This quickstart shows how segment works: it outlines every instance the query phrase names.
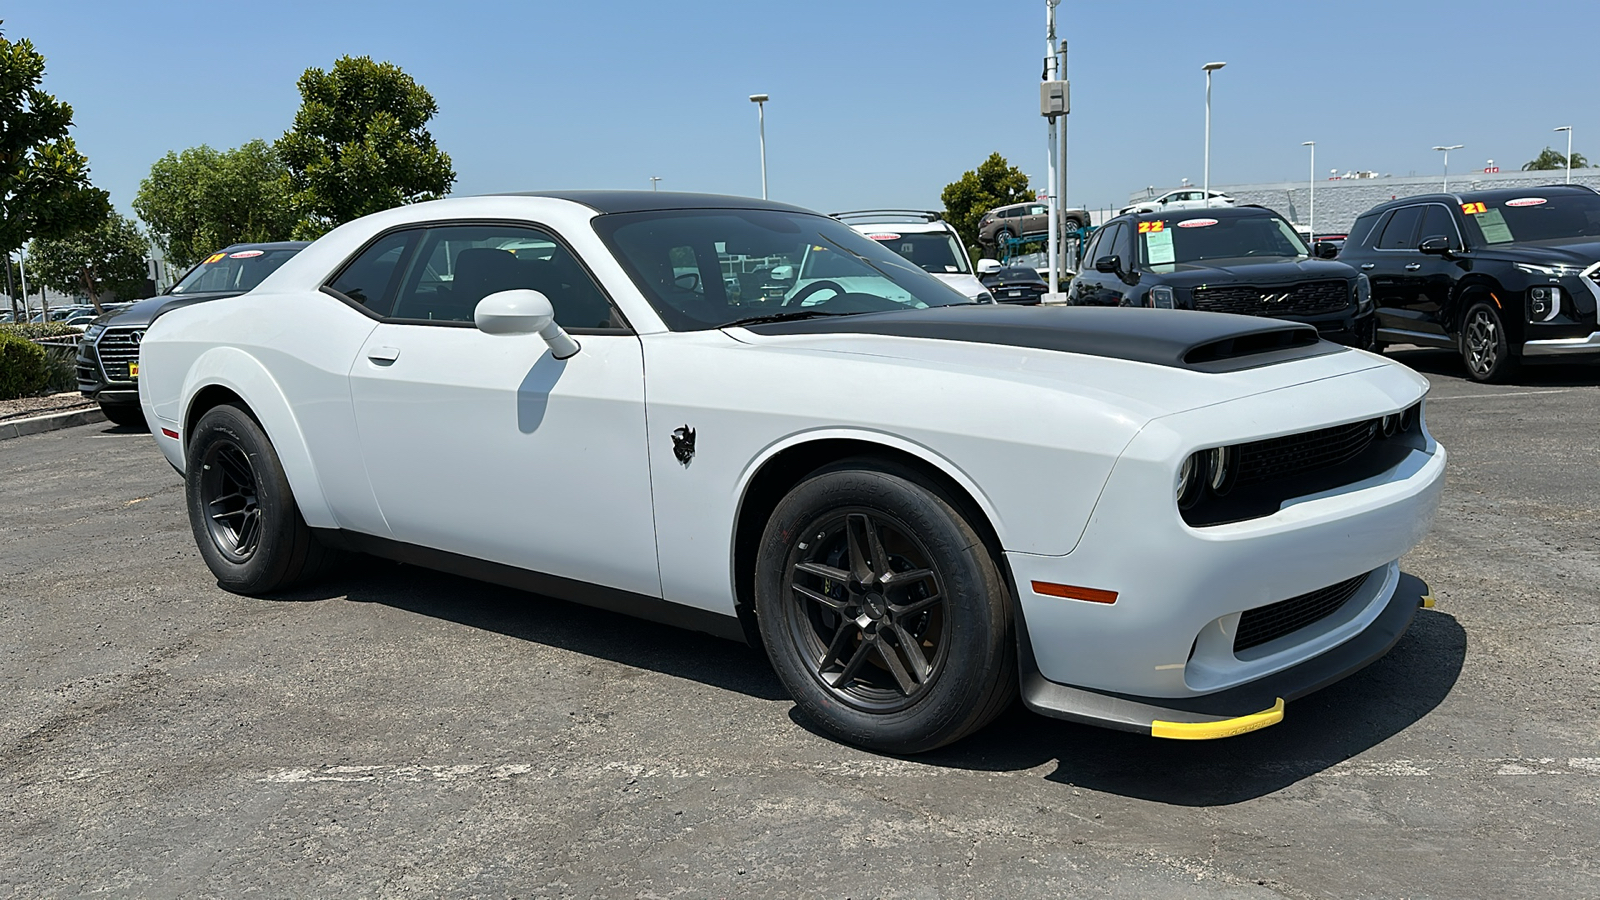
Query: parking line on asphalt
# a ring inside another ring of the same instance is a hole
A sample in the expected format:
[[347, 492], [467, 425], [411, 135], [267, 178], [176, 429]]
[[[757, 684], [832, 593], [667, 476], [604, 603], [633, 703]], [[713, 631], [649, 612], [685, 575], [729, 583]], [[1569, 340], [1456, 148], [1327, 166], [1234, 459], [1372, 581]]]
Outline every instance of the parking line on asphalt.
[[1451, 400], [1474, 399], [1482, 399], [1567, 393], [1573, 390], [1572, 388], [1561, 389], [1490, 393], [1480, 394], [1469, 394], [1439, 397], [1428, 397], [1428, 403]]

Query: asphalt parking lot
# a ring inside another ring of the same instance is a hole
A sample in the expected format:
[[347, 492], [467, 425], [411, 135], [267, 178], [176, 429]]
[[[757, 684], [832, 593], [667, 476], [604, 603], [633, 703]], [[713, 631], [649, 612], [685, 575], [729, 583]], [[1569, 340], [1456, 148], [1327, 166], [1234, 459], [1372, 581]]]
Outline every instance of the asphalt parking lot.
[[0, 893], [16, 897], [461, 896], [506, 897], [1600, 897], [1600, 369], [1529, 368], [1513, 386], [1471, 385], [1448, 352], [1393, 351], [1431, 378], [1430, 426], [1452, 455], [1444, 505], [1430, 538], [1403, 562], [1438, 597], [1389, 656], [1347, 681], [1290, 705], [1282, 725], [1226, 741], [1166, 742], [1046, 720], [1016, 708], [977, 737], [917, 759], [885, 758], [839, 745], [809, 730], [757, 652], [723, 641], [396, 564], [357, 559], [316, 588], [268, 601], [221, 592], [197, 556], [184, 513], [182, 484], [144, 435], [102, 424], [0, 442], [0, 835]]

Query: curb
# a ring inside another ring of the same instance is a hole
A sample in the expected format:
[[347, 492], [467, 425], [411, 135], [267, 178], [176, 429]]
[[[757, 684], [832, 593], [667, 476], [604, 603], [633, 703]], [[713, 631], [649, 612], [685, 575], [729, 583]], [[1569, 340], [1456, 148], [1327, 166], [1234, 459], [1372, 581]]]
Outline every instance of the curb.
[[21, 419], [0, 423], [0, 441], [13, 438], [106, 421], [104, 413], [97, 407]]

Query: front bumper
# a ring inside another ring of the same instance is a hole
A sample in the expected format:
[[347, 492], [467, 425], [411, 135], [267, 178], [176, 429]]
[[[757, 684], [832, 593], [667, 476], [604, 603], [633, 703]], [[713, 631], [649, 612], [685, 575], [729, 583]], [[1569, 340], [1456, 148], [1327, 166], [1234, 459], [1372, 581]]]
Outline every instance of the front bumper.
[[[1196, 450], [1235, 442], [1244, 433], [1268, 438], [1399, 412], [1417, 401], [1427, 386], [1418, 376], [1397, 366], [1386, 366], [1156, 419], [1145, 427], [1117, 461], [1077, 547], [1063, 557], [1007, 551], [1039, 686], [1034, 702], [1043, 710], [1060, 709], [1088, 719], [1098, 707], [1081, 696], [1069, 704], [1046, 681], [1068, 690], [1120, 698], [1168, 709], [1209, 697], [1252, 696], [1244, 687], [1286, 698], [1300, 681], [1285, 674], [1327, 654], [1332, 671], [1347, 674], [1370, 660], [1354, 649], [1390, 619], [1399, 581], [1397, 561], [1426, 535], [1441, 496], [1447, 455], [1421, 426], [1397, 439], [1400, 452], [1385, 470], [1351, 483], [1287, 501], [1272, 515], [1219, 525], [1191, 528], [1178, 514], [1172, 493], [1179, 462]], [[1234, 647], [1245, 612], [1301, 599], [1365, 575], [1337, 609], [1253, 646]], [[1033, 588], [1036, 583], [1116, 592], [1115, 603], [1077, 601]], [[1103, 722], [1114, 726], [1135, 720], [1125, 715]], [[1228, 709], [1229, 716], [1262, 711], [1257, 709]]]
[[1552, 358], [1567, 361], [1581, 361], [1586, 357], [1600, 360], [1600, 330], [1583, 337], [1524, 341], [1522, 355], [1526, 358]]

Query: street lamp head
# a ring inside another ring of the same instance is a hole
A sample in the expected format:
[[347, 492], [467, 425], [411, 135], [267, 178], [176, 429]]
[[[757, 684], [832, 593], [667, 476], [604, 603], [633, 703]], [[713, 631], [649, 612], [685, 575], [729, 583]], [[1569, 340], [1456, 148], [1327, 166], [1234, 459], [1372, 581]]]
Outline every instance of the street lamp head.
[[1440, 146], [1434, 146], [1432, 149], [1436, 151], [1447, 151], [1456, 149], [1460, 149], [1465, 145], [1457, 144], [1456, 145]]
[[749, 95], [749, 101], [757, 103], [763, 103], [769, 100], [769, 95], [762, 93], [764, 94], [755, 94]]
[[1203, 65], [1203, 71], [1208, 72], [1208, 73], [1222, 68], [1227, 64], [1224, 62], [1211, 62]]
[[1315, 146], [1316, 142], [1314, 141], [1306, 141], [1302, 142], [1301, 146]]
[[1556, 127], [1552, 130], [1555, 132], [1568, 132], [1572, 131], [1572, 126], [1567, 126]]

